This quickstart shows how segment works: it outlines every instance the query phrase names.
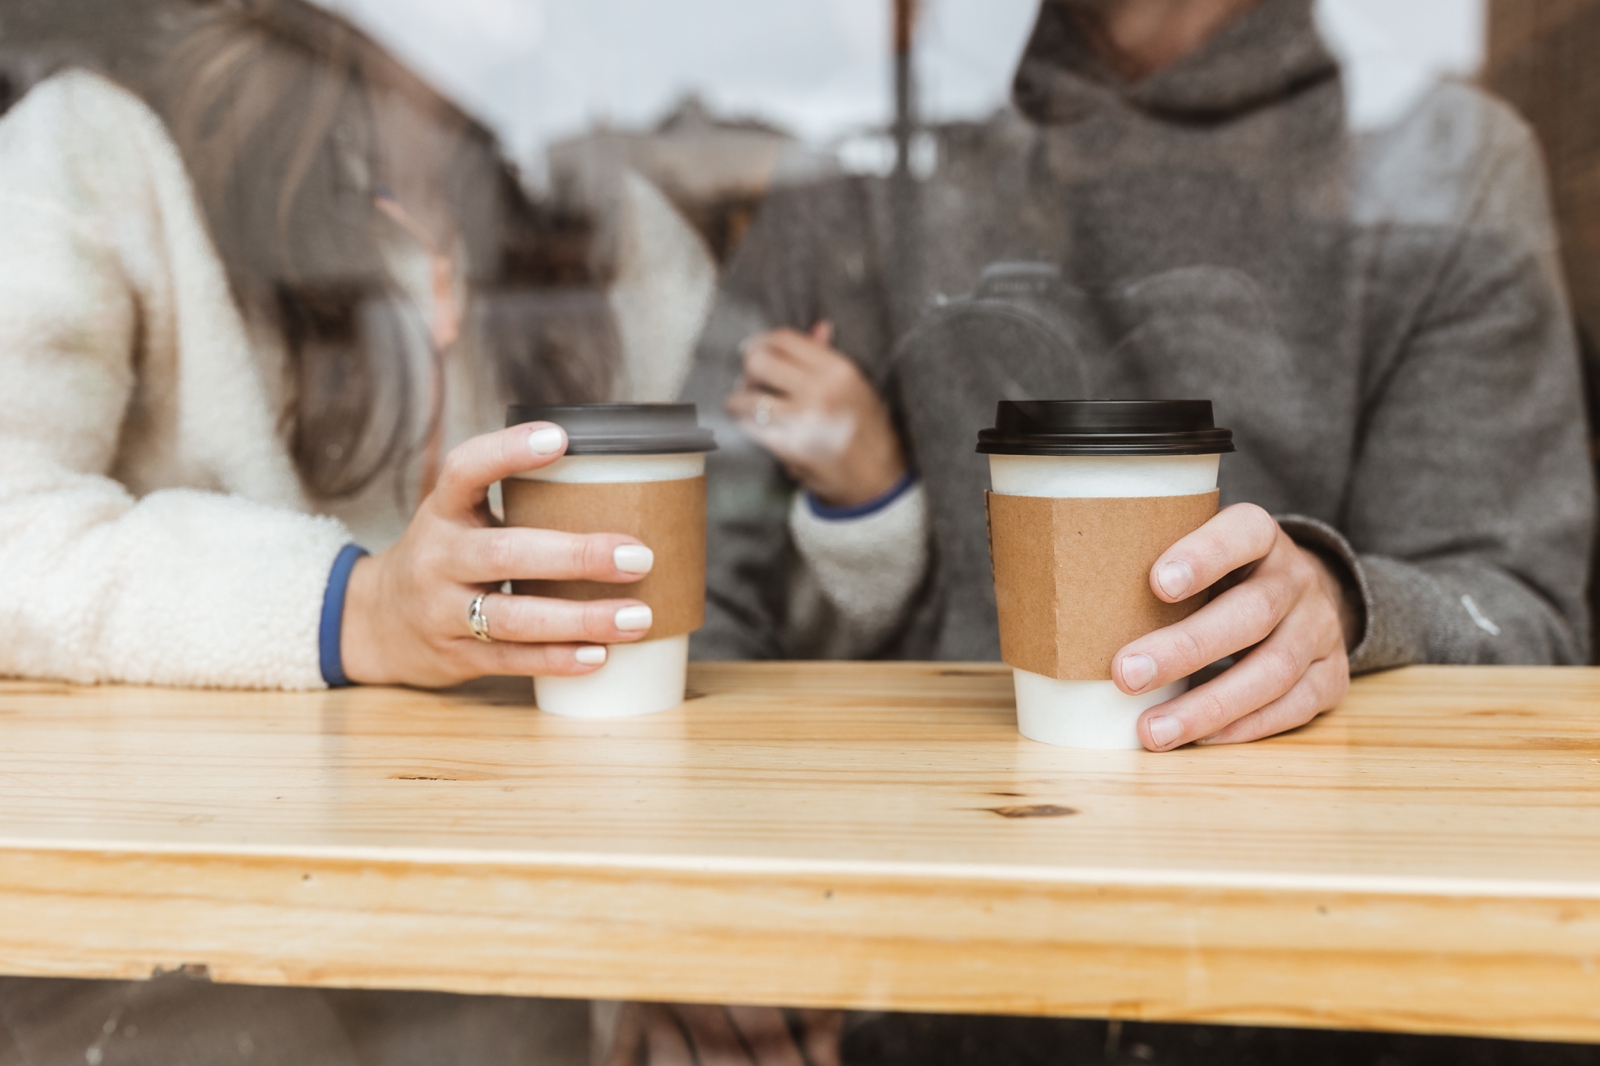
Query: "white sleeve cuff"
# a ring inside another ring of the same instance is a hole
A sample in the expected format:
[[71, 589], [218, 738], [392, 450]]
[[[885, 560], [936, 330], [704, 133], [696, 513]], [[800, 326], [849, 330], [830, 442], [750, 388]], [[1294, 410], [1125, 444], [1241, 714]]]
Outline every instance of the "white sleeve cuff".
[[929, 561], [926, 496], [918, 482], [881, 508], [859, 517], [825, 518], [815, 514], [804, 491], [797, 491], [792, 499], [789, 520], [790, 532], [800, 556], [816, 578], [820, 591], [841, 615], [841, 621], [867, 638], [881, 641], [898, 624], [923, 580]]

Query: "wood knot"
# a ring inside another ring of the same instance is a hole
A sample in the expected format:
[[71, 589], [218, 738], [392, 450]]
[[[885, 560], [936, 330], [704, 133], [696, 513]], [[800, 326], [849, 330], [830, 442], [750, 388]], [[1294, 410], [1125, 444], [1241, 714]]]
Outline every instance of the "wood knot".
[[1079, 809], [1053, 804], [1031, 804], [993, 807], [983, 809], [1008, 819], [1061, 817], [1075, 815], [1080, 813]]

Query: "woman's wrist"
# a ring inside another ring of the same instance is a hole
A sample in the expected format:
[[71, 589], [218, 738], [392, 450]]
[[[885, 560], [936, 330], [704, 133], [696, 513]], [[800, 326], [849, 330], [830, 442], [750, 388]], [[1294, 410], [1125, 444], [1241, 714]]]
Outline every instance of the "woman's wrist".
[[848, 508], [862, 505], [885, 495], [904, 480], [908, 472], [908, 467], [904, 460], [897, 458], [873, 463], [848, 477], [848, 487], [826, 496], [820, 493], [812, 493], [824, 506], [832, 508]]
[[342, 687], [350, 683], [343, 666], [343, 622], [349, 582], [354, 568], [368, 552], [356, 544], [346, 544], [335, 557], [326, 580], [319, 622], [318, 649], [320, 672], [325, 683], [331, 688]]
[[827, 508], [851, 508], [879, 498], [901, 483], [908, 474], [909, 466], [897, 435], [885, 412], [879, 412], [883, 422], [875, 431], [858, 433], [843, 457], [837, 470], [820, 484], [806, 487], [817, 501]]
[[380, 652], [382, 644], [373, 628], [378, 616], [376, 609], [379, 566], [376, 557], [366, 556], [358, 559], [350, 573], [346, 591], [340, 642], [344, 673], [351, 683], [379, 684], [391, 681], [381, 662]]
[[835, 521], [863, 518], [883, 511], [903, 497], [917, 483], [917, 471], [909, 466], [887, 490], [858, 504], [840, 506], [827, 503], [809, 490], [804, 493], [806, 505], [812, 514], [821, 519]]

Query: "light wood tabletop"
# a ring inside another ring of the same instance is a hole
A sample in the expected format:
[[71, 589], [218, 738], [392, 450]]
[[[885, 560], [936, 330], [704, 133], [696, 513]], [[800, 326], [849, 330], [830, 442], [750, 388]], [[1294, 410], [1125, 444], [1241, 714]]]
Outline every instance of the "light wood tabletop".
[[392, 688], [289, 695], [0, 682], [0, 973], [115, 977], [201, 965], [218, 981], [1306, 1025], [1600, 1041], [1600, 669], [1415, 668], [1359, 679], [1343, 707], [1298, 732], [1248, 746], [1149, 753], [1054, 750], [1016, 735], [1008, 671], [990, 665], [793, 663], [696, 666], [685, 707], [645, 719], [586, 723], [537, 713], [526, 681], [495, 681], [440, 695]]

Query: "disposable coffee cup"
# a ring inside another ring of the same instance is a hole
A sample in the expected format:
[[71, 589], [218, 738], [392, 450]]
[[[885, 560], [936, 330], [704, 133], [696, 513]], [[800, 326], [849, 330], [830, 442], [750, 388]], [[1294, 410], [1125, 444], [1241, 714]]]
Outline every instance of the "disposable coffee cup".
[[580, 677], [534, 677], [535, 701], [542, 711], [570, 717], [613, 718], [645, 715], [675, 707], [684, 701], [689, 637], [704, 621], [706, 518], [705, 453], [717, 447], [712, 432], [699, 426], [693, 404], [597, 404], [560, 406], [513, 406], [508, 409], [507, 426], [543, 420], [563, 427], [569, 442], [562, 459], [501, 482], [506, 524], [576, 533], [619, 533], [635, 537], [654, 552], [654, 568], [637, 583], [621, 584], [587, 581], [515, 581], [512, 589], [519, 594], [581, 600], [637, 598], [652, 608], [652, 625], [642, 641], [610, 645], [605, 665]]
[[1234, 449], [1231, 431], [1215, 427], [1210, 400], [1159, 401], [1032, 401], [999, 403], [994, 427], [980, 432], [978, 451], [989, 456], [992, 489], [987, 498], [1002, 657], [1013, 669], [1019, 732], [1034, 740], [1070, 748], [1138, 749], [1137, 719], [1145, 709], [1184, 692], [1186, 679], [1134, 697], [1122, 693], [1112, 679], [1113, 655], [1131, 640], [1181, 620], [1204, 604], [1203, 595], [1167, 605], [1150, 588], [1150, 570], [1162, 553], [1217, 513], [1219, 456]]

